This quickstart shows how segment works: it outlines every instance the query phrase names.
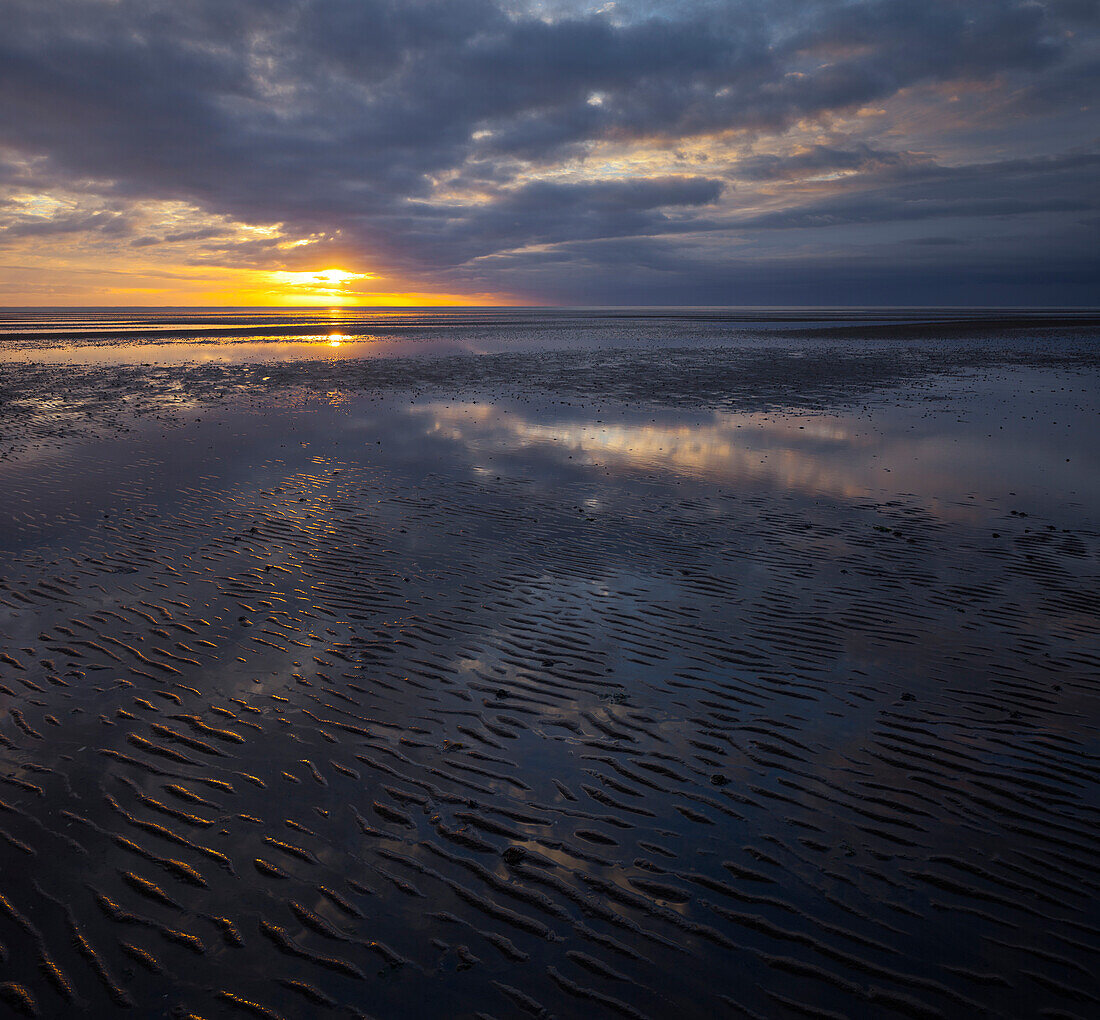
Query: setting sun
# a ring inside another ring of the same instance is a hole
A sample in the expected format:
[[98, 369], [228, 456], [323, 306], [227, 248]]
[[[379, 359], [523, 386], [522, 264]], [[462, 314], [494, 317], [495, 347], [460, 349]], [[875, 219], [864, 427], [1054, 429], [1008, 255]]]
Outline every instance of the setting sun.
[[366, 273], [353, 273], [337, 268], [330, 268], [318, 271], [303, 271], [299, 272], [281, 271], [269, 273], [270, 277], [281, 289], [286, 290], [297, 300], [306, 302], [317, 301], [326, 303], [339, 302], [343, 300], [354, 300], [355, 294], [347, 288], [348, 284], [354, 281], [373, 279], [374, 274]]

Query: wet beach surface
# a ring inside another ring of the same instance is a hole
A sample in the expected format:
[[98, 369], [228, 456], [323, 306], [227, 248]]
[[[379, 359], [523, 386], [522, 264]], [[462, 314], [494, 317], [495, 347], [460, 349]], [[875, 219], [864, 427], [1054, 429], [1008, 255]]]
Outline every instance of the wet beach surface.
[[11, 346], [0, 370], [0, 1000], [30, 1015], [228, 1016], [1081, 1016], [1100, 1009], [1100, 759], [1098, 573], [1100, 350], [1094, 326], [1049, 324], [1002, 332], [983, 327], [867, 338], [820, 325], [730, 341], [684, 333], [631, 347], [614, 331], [593, 349], [534, 338], [525, 350], [420, 341], [369, 360], [319, 340], [276, 359], [246, 342], [211, 359], [205, 345], [162, 345], [162, 353], [106, 342], [94, 358], [57, 345]]

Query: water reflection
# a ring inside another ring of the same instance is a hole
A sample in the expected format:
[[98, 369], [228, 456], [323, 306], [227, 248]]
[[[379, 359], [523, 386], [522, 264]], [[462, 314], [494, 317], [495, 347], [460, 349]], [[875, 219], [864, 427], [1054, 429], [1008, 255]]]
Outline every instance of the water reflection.
[[[499, 988], [519, 989], [547, 1015], [582, 1012], [571, 989], [614, 969], [620, 1015], [720, 1014], [714, 975], [730, 975], [752, 1015], [771, 1015], [793, 979], [778, 953], [797, 952], [810, 981], [837, 989], [832, 1015], [865, 1014], [869, 973], [909, 1015], [956, 1015], [965, 994], [991, 1015], [1011, 1015], [1022, 968], [1061, 988], [1065, 968], [1047, 952], [986, 956], [987, 941], [1037, 919], [1064, 945], [1075, 946], [1094, 909], [1031, 863], [1049, 857], [1049, 830], [1071, 874], [1088, 873], [1096, 798], [1080, 757], [1097, 751], [1086, 723], [1084, 639], [1097, 632], [1087, 586], [1092, 548], [1033, 517], [1013, 520], [1004, 537], [926, 511], [940, 500], [1003, 516], [1007, 498], [1053, 501], [1062, 515], [1090, 480], [1057, 476], [1054, 460], [1081, 453], [1082, 414], [1028, 395], [1028, 422], [994, 428], [995, 386], [923, 407], [914, 397], [867, 412], [716, 413], [649, 406], [582, 408], [550, 400], [410, 401], [408, 390], [365, 396], [327, 385], [237, 391], [171, 423], [148, 414], [52, 459], [0, 461], [0, 649], [3, 659], [5, 812], [0, 871], [36, 877], [5, 890], [64, 972], [88, 976], [74, 929], [106, 956], [119, 941], [118, 918], [155, 916], [123, 930], [132, 940], [170, 922], [209, 947], [197, 981], [192, 943], [152, 938], [161, 969], [142, 983], [116, 954], [109, 968], [149, 1016], [169, 1001], [214, 1016], [221, 988], [273, 1015], [301, 1015], [300, 986], [386, 1016], [515, 1012]], [[44, 999], [51, 991], [37, 953], [12, 952], [9, 973]], [[223, 949], [210, 922], [224, 917], [241, 936]]]
[[902, 499], [946, 519], [973, 520], [1008, 502], [1075, 515], [1072, 504], [1050, 500], [1052, 475], [1072, 476], [1078, 495], [1100, 497], [1096, 474], [1065, 467], [1066, 446], [1052, 448], [1062, 435], [1042, 437], [1032, 425], [1024, 442], [1015, 427], [981, 435], [978, 428], [960, 428], [953, 405], [945, 405], [935, 416], [913, 406], [879, 406], [873, 415], [849, 413], [716, 413], [696, 417], [664, 411], [643, 421], [625, 411], [603, 410], [599, 419], [579, 411], [564, 415], [560, 408], [527, 409], [484, 403], [430, 403], [417, 404], [409, 413], [425, 420], [425, 433], [461, 445], [483, 459], [508, 456], [522, 458], [526, 470], [541, 459], [598, 469], [618, 475], [634, 472], [670, 473], [710, 484], [747, 489], [770, 489], [848, 501]]
[[[39, 349], [23, 348], [0, 350], [0, 363], [34, 363], [88, 365], [92, 366], [238, 364], [254, 362], [284, 362], [339, 359], [344, 360], [381, 357], [401, 357], [424, 352], [425, 339], [392, 340], [369, 334], [353, 336], [332, 332], [281, 340], [233, 341], [204, 340], [161, 343], [69, 345]], [[433, 346], [433, 353], [449, 353], [446, 344]]]

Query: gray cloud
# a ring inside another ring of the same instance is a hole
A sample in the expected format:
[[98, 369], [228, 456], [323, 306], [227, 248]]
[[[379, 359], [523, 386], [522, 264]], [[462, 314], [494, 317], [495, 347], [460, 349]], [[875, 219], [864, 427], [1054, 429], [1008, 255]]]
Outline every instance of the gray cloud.
[[[583, 3], [527, 4], [473, 0], [3, 0], [0, 63], [0, 186], [15, 180], [94, 194], [119, 205], [39, 223], [0, 209], [0, 238], [67, 232], [125, 236], [135, 250], [193, 241], [259, 264], [279, 256], [271, 240], [220, 243], [215, 229], [150, 230], [126, 215], [123, 205], [151, 199], [189, 202], [207, 213], [319, 238], [308, 256], [330, 251], [405, 275], [497, 285], [485, 260], [527, 247], [639, 237], [670, 239], [724, 230], [740, 245], [755, 232], [930, 219], [1089, 213], [1096, 209], [1095, 156], [1083, 153], [1046, 160], [1027, 150], [1026, 130], [1012, 158], [957, 167], [929, 152], [906, 152], [903, 137], [819, 140], [795, 152], [745, 156], [729, 168], [725, 190], [716, 173], [587, 180], [584, 158], [594, 144], [674, 146], [693, 137], [742, 132], [751, 140], [780, 139], [796, 125], [828, 125], [863, 106], [946, 87], [980, 87], [1016, 111], [1087, 102], [1098, 82], [1096, 6], [1086, 2], [874, 0], [750, 0], [744, 3], [647, 3], [595, 14]], [[831, 174], [841, 182], [827, 195], [811, 190], [762, 205], [761, 189]], [[566, 182], [531, 179], [555, 171], [569, 158], [579, 167]], [[29, 178], [18, 159], [38, 159]], [[543, 293], [531, 274], [524, 293]]]
[[99, 211], [47, 218], [19, 216], [0, 226], [0, 239], [71, 234], [93, 234], [110, 237], [127, 235], [132, 228], [131, 218], [124, 213]]
[[[996, 163], [948, 167], [924, 160], [899, 159], [882, 163], [875, 161], [856, 164], [866, 172], [853, 189], [818, 201], [805, 202], [796, 207], [735, 220], [740, 228], [777, 228], [826, 227], [841, 224], [900, 221], [950, 217], [977, 217], [1100, 210], [1100, 153], [1079, 153], [1028, 160], [1007, 160]], [[849, 154], [843, 153], [839, 159], [823, 160], [824, 165], [843, 168]]]

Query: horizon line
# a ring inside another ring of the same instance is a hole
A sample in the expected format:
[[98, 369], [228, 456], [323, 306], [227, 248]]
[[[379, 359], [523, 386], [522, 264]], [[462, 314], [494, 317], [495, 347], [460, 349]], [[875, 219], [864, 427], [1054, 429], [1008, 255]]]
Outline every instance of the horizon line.
[[416, 305], [242, 305], [172, 304], [158, 305], [72, 304], [0, 305], [0, 313], [8, 311], [71, 310], [166, 311], [174, 310], [209, 311], [306, 311], [321, 315], [336, 312], [396, 311], [401, 312], [448, 311], [617, 310], [646, 309], [817, 309], [824, 310], [871, 309], [970, 310], [1047, 310], [1100, 311], [1100, 304], [955, 304], [918, 302], [909, 304], [867, 304], [847, 303], [701, 304], [578, 304]]

